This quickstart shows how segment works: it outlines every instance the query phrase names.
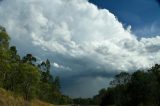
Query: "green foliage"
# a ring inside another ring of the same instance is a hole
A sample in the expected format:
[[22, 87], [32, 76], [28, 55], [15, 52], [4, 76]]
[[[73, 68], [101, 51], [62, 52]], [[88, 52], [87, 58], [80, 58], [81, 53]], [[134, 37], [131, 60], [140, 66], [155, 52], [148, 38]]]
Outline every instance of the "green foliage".
[[102, 93], [99, 93], [99, 95], [97, 95], [100, 100], [99, 104], [101, 105], [99, 106], [108, 106], [112, 105], [119, 106], [160, 106], [160, 65], [156, 64], [156, 65], [149, 69], [145, 71], [141, 70], [136, 71], [130, 75], [129, 73], [123, 72], [115, 76], [115, 78], [112, 82], [111, 80], [111, 87]]
[[74, 104], [89, 105], [93, 105], [94, 103], [93, 99], [91, 98], [75, 98], [77, 99], [73, 99]]
[[66, 104], [64, 103], [68, 104], [71, 100], [70, 98], [61, 94], [60, 89], [60, 79], [57, 75], [54, 79], [53, 77], [50, 73], [50, 61], [47, 59], [48, 60], [44, 61], [40, 64], [38, 66], [41, 71], [40, 70], [41, 75], [40, 84], [39, 83], [38, 88], [37, 95], [40, 100], [43, 100], [51, 103], [58, 104]]
[[22, 61], [23, 63], [27, 63], [33, 65], [34, 65], [34, 62], [36, 62], [36, 58], [33, 56], [31, 55], [33, 54], [27, 54], [27, 55], [23, 57]]
[[99, 98], [101, 99], [98, 101], [98, 104], [102, 105], [100, 106], [113, 105], [115, 101], [114, 99], [114, 96], [112, 96], [116, 93], [115, 92], [113, 88], [108, 88], [103, 94], [99, 94], [98, 97]]
[[4, 31], [1, 31], [0, 29], [0, 48], [3, 49], [7, 49], [9, 46], [9, 38], [8, 34]]
[[20, 64], [20, 68], [19, 75], [20, 73], [19, 78], [20, 78], [19, 80], [19, 84], [17, 85], [17, 89], [15, 89], [19, 92], [21, 92], [22, 96], [23, 94], [24, 99], [28, 100], [33, 99], [31, 98], [35, 95], [37, 84], [38, 84], [40, 79], [40, 75], [36, 67], [33, 66], [25, 63], [24, 64]]
[[11, 62], [13, 62], [11, 63], [18, 62], [20, 61], [20, 57], [17, 53], [17, 50], [15, 46], [14, 46], [10, 47]]
[[[26, 100], [31, 100], [34, 98], [40, 99], [51, 103], [60, 104], [67, 104], [71, 102], [71, 99], [68, 97], [61, 94], [60, 89], [60, 79], [58, 76], [54, 78], [53, 77], [50, 73], [50, 69], [51, 65], [49, 60], [48, 59], [45, 61], [41, 63], [37, 63], [36, 59], [32, 54], [28, 54], [21, 59], [17, 51], [16, 46], [13, 46], [9, 47], [9, 37], [7, 33], [6, 32], [5, 28], [0, 26], [0, 87], [6, 88], [5, 89], [13, 92], [17, 95], [23, 96], [22, 97]], [[39, 64], [38, 66], [36, 65]]]

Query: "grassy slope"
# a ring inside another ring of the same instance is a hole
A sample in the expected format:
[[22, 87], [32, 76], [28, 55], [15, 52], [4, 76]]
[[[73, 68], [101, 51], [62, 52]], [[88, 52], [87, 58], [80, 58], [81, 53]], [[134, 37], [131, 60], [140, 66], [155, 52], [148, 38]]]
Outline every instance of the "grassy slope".
[[34, 100], [31, 102], [26, 101], [24, 100], [20, 97], [14, 97], [12, 93], [5, 90], [1, 88], [0, 89], [0, 106], [55, 106], [47, 103], [45, 103], [43, 102], [38, 100]]

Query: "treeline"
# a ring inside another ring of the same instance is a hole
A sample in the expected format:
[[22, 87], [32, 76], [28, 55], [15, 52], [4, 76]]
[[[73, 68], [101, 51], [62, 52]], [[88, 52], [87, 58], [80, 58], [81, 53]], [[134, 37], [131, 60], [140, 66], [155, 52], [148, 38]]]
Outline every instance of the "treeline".
[[115, 75], [114, 79], [110, 82], [110, 88], [109, 86], [106, 90], [105, 88], [100, 90], [98, 95], [96, 95], [92, 98], [78, 98], [73, 100], [75, 104], [93, 105], [106, 106], [160, 106], [160, 66], [159, 64], [155, 64], [154, 66], [147, 70], [138, 70], [132, 73], [124, 72], [118, 73], [120, 74]]
[[119, 74], [115, 76], [114, 80], [110, 82], [110, 87], [107, 89], [103, 89], [99, 92], [100, 93], [93, 98], [96, 100], [97, 104], [100, 104], [100, 106], [160, 106], [160, 65], [156, 64], [156, 65], [149, 69], [144, 71], [145, 70], [139, 70], [131, 74], [126, 72], [122, 72]]
[[48, 59], [42, 62], [38, 63], [36, 57], [35, 57], [31, 54], [27, 54], [27, 55], [21, 58], [19, 54], [18, 55], [17, 50], [15, 46], [9, 46], [9, 39], [10, 39], [5, 29], [6, 28], [4, 28], [0, 26], [0, 87], [13, 92], [16, 95], [22, 96], [25, 100], [31, 100], [35, 98], [51, 103], [58, 104], [67, 104], [73, 102], [70, 98], [66, 96], [61, 94], [60, 89], [60, 80], [58, 76], [54, 77], [51, 75], [50, 70], [51, 65], [49, 60]]
[[73, 103], [76, 104], [85, 105], [83, 106], [88, 105], [97, 105], [96, 101], [93, 100], [95, 99], [89, 98], [75, 98], [74, 100], [73, 98]]
[[[106, 89], [101, 89], [99, 92], [99, 94], [94, 96], [91, 98], [75, 98], [73, 99], [73, 103], [76, 104], [85, 105], [83, 106], [87, 105], [90, 106], [94, 105], [97, 106], [101, 104], [102, 103], [102, 99], [105, 95], [107, 91]], [[107, 102], [109, 100], [110, 102], [109, 98], [107, 98]], [[103, 105], [106, 106], [108, 105]]]

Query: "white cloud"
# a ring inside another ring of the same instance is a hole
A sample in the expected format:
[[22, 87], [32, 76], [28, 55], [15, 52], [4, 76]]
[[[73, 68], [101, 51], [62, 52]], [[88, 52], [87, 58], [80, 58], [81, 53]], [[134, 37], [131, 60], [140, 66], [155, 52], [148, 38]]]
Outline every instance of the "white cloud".
[[66, 67], [62, 65], [58, 65], [60, 64], [54, 62], [52, 65], [53, 67], [64, 70], [69, 71], [73, 70], [69, 67]]
[[[122, 25], [112, 13], [105, 9], [99, 9], [94, 5], [85, 0], [23, 0], [5, 0], [0, 3], [0, 24], [5, 26], [12, 39], [12, 44], [16, 44], [22, 54], [24, 53], [31, 52], [41, 58], [48, 58], [52, 61], [55, 68], [66, 70], [66, 71], [66, 73], [61, 71], [57, 74], [59, 74], [65, 79], [69, 79], [73, 76], [84, 75], [96, 75], [92, 73], [100, 72], [113, 73], [117, 71], [123, 70], [127, 71], [144, 68], [147, 68], [156, 63], [160, 63], [160, 38], [159, 36], [152, 38], [142, 38], [141, 40], [137, 40], [136, 36], [131, 32], [131, 28], [129, 25], [128, 29], [124, 29]], [[91, 94], [96, 88], [95, 86], [91, 87], [88, 83], [84, 85], [92, 88], [92, 90], [86, 91]], [[67, 93], [67, 86], [70, 87], [74, 86], [74, 90], [76, 90], [78, 86], [74, 85], [66, 85], [64, 92]], [[98, 80], [99, 85], [104, 84], [104, 81]], [[83, 77], [81, 77], [81, 84], [84, 80], [82, 81]], [[99, 77], [103, 74], [97, 74]], [[89, 83], [91, 80], [85, 81]], [[71, 95], [76, 97], [76, 94]], [[82, 92], [85, 93], [84, 89]], [[71, 71], [67, 71], [68, 70], [73, 70]]]

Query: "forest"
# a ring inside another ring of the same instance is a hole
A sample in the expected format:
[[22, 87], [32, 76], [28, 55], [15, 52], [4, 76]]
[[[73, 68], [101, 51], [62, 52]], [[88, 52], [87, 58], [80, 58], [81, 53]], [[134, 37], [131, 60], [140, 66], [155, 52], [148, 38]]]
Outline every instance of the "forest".
[[114, 79], [110, 82], [110, 86], [99, 91], [99, 93], [92, 98], [78, 98], [72, 99], [67, 96], [62, 94], [60, 90], [60, 78], [57, 76], [52, 76], [50, 71], [51, 65], [50, 61], [47, 59], [41, 62], [40, 63], [36, 61], [36, 57], [31, 54], [27, 54], [23, 57], [20, 56], [17, 51], [16, 46], [10, 46], [10, 39], [4, 27], [0, 27], [0, 88], [13, 92], [15, 95], [23, 97], [25, 100], [29, 101], [35, 98], [49, 103], [56, 104], [74, 104], [89, 105], [112, 106], [160, 106], [160, 65], [156, 64], [152, 67], [148, 69], [144, 70], [139, 70], [129, 73], [124, 71], [116, 75], [115, 75]]
[[110, 87], [101, 89], [99, 92], [99, 94], [94, 96], [93, 98], [84, 99], [80, 98], [74, 99], [74, 103], [81, 104], [95, 105], [104, 106], [160, 106], [160, 66], [159, 64], [155, 64], [154, 66], [149, 69], [143, 70], [138, 70], [132, 73], [124, 72], [118, 73], [120, 74], [115, 75], [114, 79], [110, 82]]
[[70, 104], [71, 100], [68, 96], [63, 95], [60, 91], [60, 78], [57, 76], [52, 76], [50, 72], [51, 65], [49, 60], [47, 58], [46, 60], [39, 63], [36, 61], [36, 57], [31, 54], [26, 54], [26, 56], [22, 57], [21, 58], [17, 51], [16, 46], [10, 46], [10, 39], [4, 27], [1, 26], [0, 29], [0, 87], [5, 89], [6, 90], [14, 92], [15, 95], [22, 96], [25, 100], [29, 101], [35, 98], [39, 99], [40, 100], [55, 104]]
[[145, 70], [138, 70], [132, 73], [122, 72], [118, 74], [114, 77], [114, 80], [110, 82], [110, 86], [109, 88], [100, 90], [98, 95], [94, 96], [93, 100], [97, 102], [96, 103], [100, 104], [100, 106], [160, 106], [160, 65], [157, 64], [155, 65], [149, 69]]

